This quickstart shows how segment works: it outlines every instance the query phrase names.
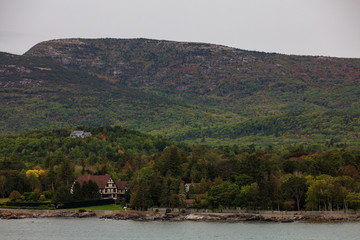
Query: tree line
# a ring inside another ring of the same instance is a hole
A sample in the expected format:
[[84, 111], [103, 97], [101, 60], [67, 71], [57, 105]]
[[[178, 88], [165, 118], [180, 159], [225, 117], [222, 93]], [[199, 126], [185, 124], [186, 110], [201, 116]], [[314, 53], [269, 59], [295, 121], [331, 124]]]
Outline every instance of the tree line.
[[0, 197], [8, 197], [15, 189], [24, 197], [36, 201], [47, 199], [57, 202], [65, 202], [83, 199], [94, 199], [99, 198], [95, 185], [90, 183], [83, 186], [76, 186], [76, 194], [69, 194], [74, 179], [83, 174], [110, 174], [115, 181], [119, 179], [129, 181], [128, 205], [135, 209], [146, 209], [153, 206], [172, 207], [190, 207], [215, 209], [232, 208], [281, 210], [315, 210], [356, 209], [360, 207], [360, 151], [359, 147], [336, 146], [331, 144], [323, 145], [299, 145], [259, 147], [255, 145], [237, 146], [223, 146], [215, 147], [203, 145], [190, 146], [186, 144], [171, 142], [160, 136], [156, 137], [117, 127], [95, 127], [82, 129], [93, 133], [89, 138], [70, 138], [70, 129], [34, 132], [0, 137]]

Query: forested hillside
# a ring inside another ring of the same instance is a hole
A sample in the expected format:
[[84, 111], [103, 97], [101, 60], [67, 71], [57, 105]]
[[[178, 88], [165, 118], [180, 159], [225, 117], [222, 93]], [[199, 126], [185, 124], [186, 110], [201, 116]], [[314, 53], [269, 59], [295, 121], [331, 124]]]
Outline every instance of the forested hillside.
[[0, 68], [1, 100], [1, 132], [6, 133], [34, 129], [48, 129], [56, 127], [120, 125], [156, 135], [161, 134], [173, 140], [195, 143], [222, 144], [236, 143], [240, 144], [253, 143], [264, 145], [271, 143], [325, 143], [332, 139], [336, 142], [358, 143], [360, 103], [360, 60], [324, 57], [300, 56], [292, 56], [248, 51], [210, 44], [177, 42], [143, 39], [62, 39], [39, 43], [22, 56], [1, 54]]
[[42, 129], [61, 128], [75, 126], [83, 126], [122, 125], [136, 129], [147, 131], [155, 129], [163, 129], [169, 126], [183, 124], [187, 122], [195, 124], [197, 118], [208, 118], [212, 113], [216, 113], [220, 116], [213, 118], [216, 123], [231, 115], [216, 109], [209, 112], [179, 100], [166, 97], [140, 89], [126, 86], [120, 86], [108, 80], [57, 63], [48, 59], [35, 57], [19, 56], [4, 53], [0, 53], [0, 133], [8, 133]]
[[[339, 145], [330, 142], [326, 145], [272, 145], [265, 147], [258, 147], [254, 145], [213, 147], [207, 146], [193, 146], [172, 142], [162, 137], [156, 137], [120, 127], [85, 127], [76, 129], [92, 132], [92, 136], [84, 138], [70, 138], [71, 129], [42, 131], [0, 136], [0, 197], [6, 197], [11, 194], [12, 201], [23, 201], [27, 204], [44, 202], [46, 200], [58, 203], [79, 200], [69, 193], [70, 186], [78, 176], [86, 173], [95, 174], [110, 174], [114, 180], [128, 180], [130, 192], [127, 199], [130, 206], [136, 209], [145, 209], [152, 206], [175, 207], [185, 207], [186, 200], [190, 201], [195, 208], [231, 208], [287, 210], [308, 210], [359, 209], [360, 195], [360, 151], [359, 147]], [[185, 190], [185, 183], [189, 184], [189, 190]]]

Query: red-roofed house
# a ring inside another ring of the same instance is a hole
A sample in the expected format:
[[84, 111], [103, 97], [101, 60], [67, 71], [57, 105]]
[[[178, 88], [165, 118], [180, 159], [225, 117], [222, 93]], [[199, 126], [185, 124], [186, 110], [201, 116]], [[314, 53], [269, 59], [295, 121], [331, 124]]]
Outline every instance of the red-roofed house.
[[[92, 175], [86, 174], [88, 175], [83, 175], [79, 177], [75, 181], [75, 182], [79, 182], [81, 186], [84, 182], [92, 180], [91, 181], [95, 182], [98, 185], [100, 194], [102, 199], [110, 199], [108, 198], [118, 199], [124, 197], [127, 190], [127, 186], [128, 182], [126, 181], [121, 181], [119, 180], [115, 182], [111, 177], [111, 176], [107, 174], [103, 175]], [[71, 187], [71, 191], [72, 193], [72, 189]]]
[[117, 185], [118, 192], [120, 195], [121, 196], [125, 196], [125, 194], [128, 189], [128, 181], [123, 181], [119, 180], [114, 183]]

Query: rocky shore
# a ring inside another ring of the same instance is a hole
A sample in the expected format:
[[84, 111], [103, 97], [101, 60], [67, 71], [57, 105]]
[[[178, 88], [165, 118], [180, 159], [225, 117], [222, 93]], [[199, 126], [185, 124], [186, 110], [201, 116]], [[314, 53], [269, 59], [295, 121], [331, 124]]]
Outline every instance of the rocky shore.
[[93, 211], [66, 210], [63, 211], [59, 210], [38, 210], [16, 209], [0, 209], [0, 219], [14, 219], [35, 218], [56, 217], [75, 217], [79, 218], [90, 217], [95, 217], [96, 213]]
[[241, 213], [189, 213], [185, 214], [177, 213], [170, 213], [166, 214], [164, 213], [142, 212], [135, 212], [119, 212], [107, 215], [104, 215], [99, 218], [106, 219], [126, 220], [145, 221], [205, 221], [240, 222], [337, 222], [360, 221], [360, 214], [303, 214], [299, 215], [291, 214], [282, 215], [276, 214], [263, 214]]
[[90, 210], [37, 210], [15, 209], [0, 209], [0, 219], [16, 219], [33, 218], [56, 217], [73, 217], [77, 218], [92, 217], [97, 217], [103, 219], [123, 220], [146, 221], [207, 221], [230, 222], [351, 222], [360, 221], [360, 214], [348, 213], [316, 213], [310, 212], [301, 214], [297, 213], [287, 213], [283, 214], [271, 213], [197, 213], [199, 212], [184, 213], [172, 212], [174, 213], [133, 211], [112, 211]]

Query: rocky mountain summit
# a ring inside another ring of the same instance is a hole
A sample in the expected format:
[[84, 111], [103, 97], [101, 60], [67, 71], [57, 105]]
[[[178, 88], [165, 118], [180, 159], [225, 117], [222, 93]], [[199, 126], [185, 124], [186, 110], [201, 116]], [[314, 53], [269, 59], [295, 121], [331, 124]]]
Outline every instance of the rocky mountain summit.
[[[175, 93], [182, 93], [200, 95], [213, 95], [235, 99], [243, 99], [247, 97], [264, 95], [274, 101], [276, 95], [291, 92], [295, 94], [306, 94], [308, 90], [326, 88], [330, 91], [338, 85], [346, 86], [359, 83], [360, 79], [359, 71], [360, 65], [360, 59], [347, 59], [323, 57], [295, 56], [248, 51], [223, 46], [200, 43], [177, 42], [143, 39], [62, 39], [39, 43], [24, 55], [29, 56], [42, 56], [49, 57], [61, 63], [78, 69], [103, 75], [130, 86], [150, 88]], [[323, 105], [314, 99], [302, 100], [314, 104]], [[278, 95], [276, 100], [281, 101]]]

